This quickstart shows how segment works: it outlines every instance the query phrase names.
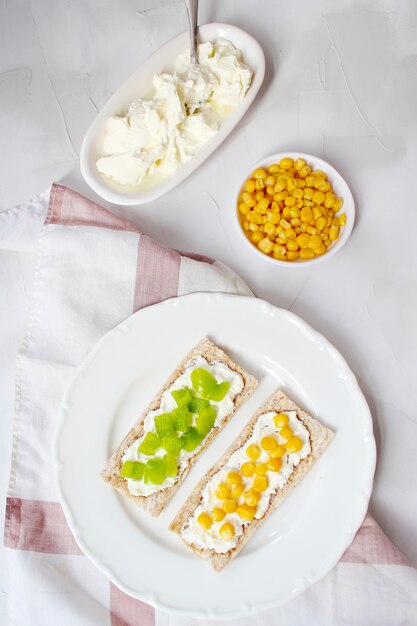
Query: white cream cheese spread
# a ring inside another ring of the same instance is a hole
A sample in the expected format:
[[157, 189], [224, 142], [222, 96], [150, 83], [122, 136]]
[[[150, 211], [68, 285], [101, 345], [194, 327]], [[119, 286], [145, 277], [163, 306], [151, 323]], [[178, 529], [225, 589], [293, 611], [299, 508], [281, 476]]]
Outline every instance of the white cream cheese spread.
[[[129, 460], [146, 463], [150, 457], [138, 452], [138, 447], [148, 432], [156, 433], [154, 422], [155, 416], [173, 411], [177, 406], [171, 392], [186, 387], [191, 387], [191, 372], [197, 368], [203, 368], [210, 372], [216, 379], [218, 383], [229, 382], [230, 386], [223, 400], [209, 403], [216, 408], [216, 416], [214, 427], [220, 426], [224, 420], [234, 409], [233, 399], [242, 391], [244, 383], [241, 375], [231, 369], [224, 363], [219, 361], [210, 363], [201, 355], [191, 360], [187, 365], [183, 373], [163, 393], [159, 409], [149, 412], [144, 421], [144, 435], [136, 440], [128, 447], [123, 456], [122, 463]], [[178, 475], [174, 478], [166, 477], [162, 484], [148, 484], [141, 480], [126, 479], [129, 491], [134, 496], [146, 496], [171, 486], [178, 481], [183, 471], [187, 466], [193, 456], [197, 454], [204, 444], [204, 439], [201, 444], [191, 452], [181, 449], [178, 458]], [[158, 458], [165, 456], [166, 451], [160, 448], [151, 456]]]
[[159, 180], [173, 173], [179, 166], [187, 161], [216, 133], [224, 119], [237, 105], [247, 92], [252, 78], [252, 72], [242, 61], [242, 52], [225, 39], [220, 39], [215, 42], [207, 42], [198, 46], [199, 65], [191, 65], [189, 50], [185, 51], [176, 60], [174, 73], [156, 74], [153, 79], [153, 94], [151, 98], [141, 98], [132, 103], [126, 113], [111, 117], [108, 121], [100, 158], [96, 162], [97, 169], [105, 176], [121, 184], [137, 186], [153, 178]]
[[[225, 466], [216, 473], [209, 481], [202, 492], [202, 501], [180, 533], [185, 542], [201, 549], [211, 549], [218, 553], [226, 553], [234, 547], [242, 534], [246, 524], [251, 523], [242, 520], [237, 513], [227, 514], [227, 520], [233, 524], [235, 531], [235, 536], [227, 541], [220, 535], [219, 530], [223, 522], [214, 522], [209, 529], [203, 528], [197, 521], [198, 516], [204, 511], [210, 511], [214, 508], [219, 506], [219, 502], [214, 494], [219, 484], [226, 482], [227, 474], [232, 471], [239, 471], [242, 464], [249, 460], [246, 454], [247, 447], [252, 444], [258, 444], [264, 436], [274, 436], [279, 444], [285, 444], [286, 440], [279, 434], [273, 420], [276, 413], [272, 411], [261, 415], [257, 421], [251, 436], [244, 445], [233, 453]], [[286, 453], [282, 458], [282, 466], [279, 472], [268, 472], [269, 483], [267, 489], [262, 492], [255, 515], [255, 519], [261, 519], [267, 510], [272, 496], [279, 489], [284, 487], [294, 469], [302, 459], [306, 458], [311, 450], [309, 432], [298, 417], [296, 411], [285, 411], [289, 419], [289, 425], [294, 435], [300, 438], [303, 443], [302, 447], [298, 452], [290, 454]], [[262, 449], [258, 462], [266, 462], [268, 458], [268, 453]], [[242, 481], [247, 489], [251, 486], [253, 479], [242, 476]]]

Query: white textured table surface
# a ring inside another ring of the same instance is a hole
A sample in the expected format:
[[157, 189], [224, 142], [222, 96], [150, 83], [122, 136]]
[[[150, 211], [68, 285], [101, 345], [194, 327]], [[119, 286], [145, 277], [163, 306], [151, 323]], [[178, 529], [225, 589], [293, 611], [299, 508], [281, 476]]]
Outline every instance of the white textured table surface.
[[[417, 157], [417, 6], [414, 0], [350, 0], [285, 3], [272, 0], [201, 0], [200, 22], [229, 22], [250, 31], [264, 47], [267, 63], [266, 81], [251, 110], [220, 150], [183, 184], [163, 198], [141, 208], [111, 208], [165, 244], [181, 249], [202, 252], [224, 261], [244, 277], [257, 295], [298, 314], [322, 333], [342, 352], [357, 376], [373, 413], [379, 456], [371, 512], [393, 540], [417, 566], [417, 386], [415, 382], [417, 345], [417, 204], [414, 191]], [[182, 1], [154, 0], [0, 0], [0, 211], [24, 201], [46, 189], [55, 178], [94, 198], [83, 182], [78, 169], [78, 156], [83, 134], [105, 100], [144, 59], [168, 39], [186, 29], [186, 14]], [[242, 246], [233, 225], [231, 199], [243, 171], [262, 156], [281, 150], [301, 150], [322, 156], [340, 170], [350, 184], [357, 203], [358, 219], [350, 240], [340, 254], [319, 266], [294, 270], [271, 267]], [[14, 357], [25, 328], [34, 262], [32, 256], [0, 252], [0, 438], [1, 502], [5, 496], [9, 470], [13, 398]], [[0, 623], [6, 623], [7, 575], [1, 565]]]

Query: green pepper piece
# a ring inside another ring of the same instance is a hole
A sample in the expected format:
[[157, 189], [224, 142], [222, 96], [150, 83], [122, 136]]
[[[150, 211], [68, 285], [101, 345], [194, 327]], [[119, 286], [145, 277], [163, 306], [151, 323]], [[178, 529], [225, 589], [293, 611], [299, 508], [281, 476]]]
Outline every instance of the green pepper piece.
[[193, 413], [198, 413], [202, 408], [206, 408], [210, 406], [210, 404], [209, 400], [202, 398], [194, 397], [188, 406], [189, 411]]
[[188, 431], [191, 425], [191, 416], [188, 410], [187, 406], [175, 409], [172, 413], [174, 424], [176, 430], [183, 433]]
[[154, 417], [154, 422], [156, 430], [158, 436], [162, 438], [167, 435], [171, 434], [175, 432], [175, 426], [174, 421], [172, 415], [168, 413], [158, 415]]
[[211, 392], [217, 384], [215, 377], [207, 370], [203, 368], [197, 368], [191, 372], [191, 381], [194, 389], [201, 397], [205, 398], [209, 398]]
[[162, 442], [162, 446], [169, 454], [177, 456], [183, 445], [183, 442], [182, 438], [175, 435], [168, 435], [163, 438]]
[[188, 406], [189, 404], [192, 400], [193, 399], [190, 391], [188, 387], [184, 387], [177, 390], [172, 391], [171, 394], [179, 407], [182, 408], [180, 407]]
[[144, 482], [148, 484], [155, 484], [159, 485], [163, 483], [165, 478], [165, 461], [161, 458], [153, 458], [148, 460], [145, 466], [144, 471]]
[[218, 402], [224, 399], [224, 398], [228, 391], [230, 387], [230, 382], [224, 381], [224, 382], [216, 384], [216, 385], [210, 394], [210, 400]]
[[210, 406], [200, 410], [196, 420], [196, 426], [197, 430], [201, 435], [205, 436], [210, 431], [214, 424], [216, 417], [216, 411], [214, 407]]
[[196, 448], [197, 448], [204, 439], [205, 435], [200, 434], [196, 428], [192, 427], [184, 436], [183, 449], [188, 452], [192, 452]]
[[124, 478], [130, 478], [128, 479], [138, 480], [142, 479], [144, 472], [145, 465], [142, 463], [128, 460], [124, 462], [124, 463], [120, 471], [120, 476]]
[[147, 455], [155, 454], [153, 453], [160, 447], [162, 442], [160, 438], [152, 432], [148, 432], [141, 443], [138, 447], [138, 452]]
[[165, 476], [175, 478], [177, 475], [178, 469], [176, 456], [170, 454], [166, 454], [163, 458], [165, 465]]

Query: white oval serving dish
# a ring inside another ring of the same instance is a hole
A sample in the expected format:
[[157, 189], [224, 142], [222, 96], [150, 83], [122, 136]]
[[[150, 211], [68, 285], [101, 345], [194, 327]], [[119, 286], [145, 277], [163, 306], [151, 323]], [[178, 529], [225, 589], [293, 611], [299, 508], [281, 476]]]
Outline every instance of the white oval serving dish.
[[249, 108], [261, 86], [265, 72], [265, 59], [262, 49], [256, 40], [246, 32], [235, 26], [217, 23], [199, 26], [199, 42], [214, 41], [221, 37], [226, 38], [242, 51], [243, 61], [253, 70], [253, 78], [249, 89], [243, 100], [224, 122], [214, 137], [208, 141], [192, 159], [180, 167], [170, 176], [153, 186], [134, 188], [115, 183], [103, 176], [96, 168], [96, 161], [101, 155], [101, 148], [105, 132], [106, 120], [113, 115], [126, 111], [134, 100], [147, 95], [152, 87], [152, 78], [158, 72], [174, 70], [174, 62], [178, 55], [189, 47], [189, 35], [187, 31], [170, 40], [147, 59], [111, 97], [98, 114], [85, 135], [80, 154], [80, 166], [82, 175], [90, 187], [105, 200], [115, 204], [138, 205], [155, 200], [172, 189], [184, 180], [202, 164], [220, 145], [235, 127]]

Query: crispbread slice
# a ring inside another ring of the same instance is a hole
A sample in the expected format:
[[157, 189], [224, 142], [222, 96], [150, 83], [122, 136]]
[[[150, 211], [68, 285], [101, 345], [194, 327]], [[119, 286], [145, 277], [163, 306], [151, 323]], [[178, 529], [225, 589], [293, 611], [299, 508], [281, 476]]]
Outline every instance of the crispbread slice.
[[211, 549], [201, 549], [184, 541], [185, 545], [210, 563], [214, 570], [219, 571], [231, 560], [236, 557], [258, 527], [271, 513], [277, 509], [289, 493], [301, 480], [324, 451], [333, 436], [333, 432], [327, 428], [300, 408], [279, 389], [271, 395], [261, 406], [252, 417], [243, 431], [238, 438], [228, 449], [220, 460], [202, 479], [198, 484], [170, 525], [169, 529], [181, 536], [181, 532], [201, 501], [201, 494], [208, 481], [227, 463], [230, 457], [235, 451], [244, 446], [253, 433], [254, 427], [260, 415], [270, 411], [282, 412], [291, 411], [296, 411], [297, 415], [309, 432], [310, 436], [311, 453], [296, 466], [284, 488], [277, 490], [271, 497], [269, 506], [261, 520], [254, 519], [246, 525], [243, 533], [239, 538], [237, 545], [228, 552], [223, 554], [218, 553]]
[[[236, 411], [253, 392], [258, 385], [258, 381], [246, 372], [238, 365], [224, 352], [206, 337], [205, 337], [187, 354], [139, 418], [112, 455], [101, 473], [102, 478], [117, 490], [153, 516], [158, 516], [165, 507], [187, 475], [191, 467]], [[197, 356], [202, 356], [209, 362], [223, 362], [231, 369], [241, 375], [244, 383], [243, 390], [233, 399], [234, 410], [224, 418], [221, 425], [212, 428], [201, 448], [190, 460], [189, 464], [179, 475], [178, 479], [173, 485], [148, 496], [135, 496], [129, 492], [126, 481], [119, 475], [122, 464], [122, 458], [126, 450], [133, 442], [144, 434], [144, 421], [147, 414], [151, 411], [159, 408], [162, 396], [166, 390], [185, 370], [189, 361]]]

